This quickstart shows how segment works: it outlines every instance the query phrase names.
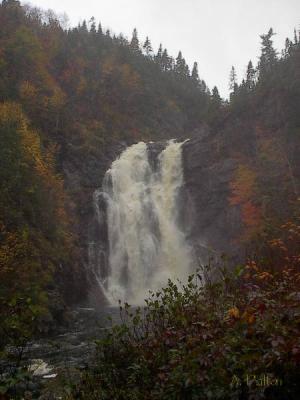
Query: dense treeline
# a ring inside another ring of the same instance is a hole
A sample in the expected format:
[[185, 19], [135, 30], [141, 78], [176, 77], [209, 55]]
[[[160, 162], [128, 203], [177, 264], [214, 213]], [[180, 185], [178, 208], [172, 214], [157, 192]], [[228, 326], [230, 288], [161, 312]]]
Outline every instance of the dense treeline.
[[300, 144], [300, 110], [299, 106], [300, 92], [300, 50], [299, 35], [295, 32], [294, 42], [287, 39], [285, 48], [280, 57], [273, 47], [272, 38], [274, 34], [271, 28], [268, 33], [261, 36], [262, 43], [259, 61], [256, 67], [249, 61], [245, 79], [238, 85], [234, 66], [230, 73], [230, 103], [223, 108], [222, 117], [217, 122], [216, 129], [220, 131], [223, 138], [231, 146], [223, 146], [224, 153], [238, 160], [238, 166], [231, 187], [232, 194], [229, 199], [229, 205], [240, 208], [244, 229], [241, 239], [247, 241], [255, 236], [276, 230], [282, 222], [288, 219], [294, 219], [299, 207], [300, 160], [299, 156]]
[[23, 106], [31, 120], [44, 132], [52, 132], [52, 137], [59, 141], [63, 131], [64, 141], [69, 139], [68, 135], [77, 136], [78, 142], [87, 141], [86, 135], [107, 141], [112, 138], [129, 138], [169, 136], [173, 130], [181, 134], [188, 129], [193, 129], [199, 125], [199, 115], [204, 114], [209, 104], [209, 95], [204, 82], [199, 79], [196, 64], [191, 75], [185, 61], [180, 52], [175, 62], [168, 54], [166, 50], [159, 49], [157, 55], [152, 55], [149, 38], [145, 43], [147, 52], [144, 56], [135, 30], [131, 42], [121, 37], [111, 36], [109, 32], [103, 33], [100, 24], [97, 30], [93, 18], [87, 27], [86, 21], [74, 29], [64, 30], [55, 16], [44, 14], [40, 10], [22, 7], [15, 1], [4, 1], [1, 7], [1, 24], [4, 28], [1, 32], [2, 60], [1, 100], [12, 99], [19, 101]]

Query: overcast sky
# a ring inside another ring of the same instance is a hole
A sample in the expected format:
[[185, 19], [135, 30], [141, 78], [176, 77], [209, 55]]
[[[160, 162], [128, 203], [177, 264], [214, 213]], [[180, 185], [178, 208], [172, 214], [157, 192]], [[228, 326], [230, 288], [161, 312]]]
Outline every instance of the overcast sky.
[[84, 19], [89, 20], [92, 15], [100, 22], [104, 28], [108, 28], [117, 34], [121, 32], [130, 39], [133, 28], [137, 28], [141, 40], [149, 36], [156, 51], [160, 42], [167, 48], [170, 54], [176, 57], [180, 49], [190, 66], [194, 61], [198, 61], [200, 77], [205, 80], [210, 88], [217, 84], [222, 97], [228, 96], [228, 86], [229, 74], [232, 64], [236, 67], [239, 81], [243, 78], [247, 64], [250, 58], [256, 64], [260, 49], [260, 40], [259, 35], [266, 33], [271, 26], [276, 33], [274, 40], [275, 47], [279, 49], [283, 48], [286, 36], [293, 38], [293, 27], [300, 28], [300, 0], [109, 0], [31, 0], [30, 4], [46, 9], [52, 9], [59, 13], [65, 12], [69, 17], [69, 25], [75, 25]]

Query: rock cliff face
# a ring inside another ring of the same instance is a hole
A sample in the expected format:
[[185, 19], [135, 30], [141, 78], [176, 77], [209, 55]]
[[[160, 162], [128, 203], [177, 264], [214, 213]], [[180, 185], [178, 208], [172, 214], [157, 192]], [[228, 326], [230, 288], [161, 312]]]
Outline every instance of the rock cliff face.
[[124, 142], [119, 142], [111, 145], [101, 151], [98, 149], [94, 149], [94, 152], [87, 154], [85, 158], [79, 157], [75, 149], [71, 146], [64, 156], [63, 171], [67, 188], [75, 207], [76, 225], [75, 229], [80, 241], [81, 245], [85, 248], [87, 244], [89, 236], [89, 227], [94, 215], [93, 196], [95, 190], [101, 187], [103, 178], [110, 165], [127, 146], [128, 144]]
[[230, 182], [234, 171], [236, 167], [236, 161], [230, 158], [218, 157], [218, 148], [219, 144], [217, 139], [212, 140], [209, 134], [204, 132], [199, 136], [188, 141], [184, 144], [183, 149], [184, 181], [182, 210], [183, 212], [183, 222], [188, 239], [193, 245], [197, 255], [200, 261], [205, 262], [209, 256], [219, 256], [223, 253], [237, 256], [241, 252], [234, 244], [234, 240], [237, 236], [241, 228], [241, 223], [239, 210], [233, 207], [229, 206], [228, 199], [230, 195]]

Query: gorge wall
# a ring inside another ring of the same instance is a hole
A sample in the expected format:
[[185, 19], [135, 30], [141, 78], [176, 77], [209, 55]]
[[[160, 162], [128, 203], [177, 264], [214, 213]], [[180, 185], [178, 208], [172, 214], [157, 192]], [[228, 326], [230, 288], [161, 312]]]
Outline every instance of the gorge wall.
[[237, 166], [237, 161], [232, 158], [226, 158], [218, 155], [220, 143], [218, 137], [213, 137], [207, 131], [203, 131], [200, 135], [186, 142], [183, 147], [184, 183], [184, 193], [185, 203], [183, 204], [184, 224], [187, 234], [187, 238], [193, 245], [200, 260], [207, 261], [209, 257], [218, 257], [223, 254], [231, 255], [233, 257], [237, 257], [241, 251], [234, 242], [238, 235], [241, 229], [241, 216], [238, 208], [230, 206], [228, 200], [231, 194], [230, 185], [235, 170]]
[[[192, 249], [194, 264], [207, 262], [210, 257], [218, 258], [222, 253], [238, 254], [240, 250], [235, 248], [234, 241], [240, 228], [240, 215], [236, 208], [227, 206], [230, 193], [229, 185], [237, 163], [231, 158], [216, 157], [218, 142], [205, 128], [196, 137], [185, 141], [180, 146], [180, 159], [173, 160], [171, 167], [173, 184], [175, 178], [181, 180], [178, 202], [175, 210], [172, 198], [165, 199], [168, 203], [169, 211], [174, 214], [174, 221], [178, 219], [179, 233], [175, 222], [163, 221], [161, 213], [166, 213], [161, 200], [149, 200], [146, 196], [155, 196], [155, 190], [164, 190], [160, 181], [163, 177], [157, 178], [157, 174], [163, 174], [158, 164], [163, 162], [164, 149], [170, 147], [166, 141], [130, 146], [124, 153], [125, 143], [118, 143], [108, 154], [112, 157], [106, 159], [97, 175], [97, 179], [90, 188], [90, 197], [81, 226], [85, 249], [87, 256], [85, 264], [91, 287], [90, 294], [90, 301], [101, 304], [112, 296], [112, 286], [116, 291], [120, 286], [120, 281], [136, 280], [143, 297], [146, 290], [138, 272], [140, 265], [141, 270], [148, 269], [154, 274], [158, 265], [163, 270], [166, 260], [162, 261], [163, 256], [157, 243], [167, 239], [155, 232], [161, 224], [172, 229], [175, 249], [171, 246], [170, 250], [179, 262], [188, 264], [190, 261], [177, 240], [183, 234], [188, 246]], [[116, 186], [122, 186], [125, 192], [125, 198], [120, 199], [119, 194], [112, 191], [111, 182], [113, 172]], [[129, 218], [127, 209], [130, 202], [135, 210], [134, 216]], [[175, 161], [182, 170], [182, 179], [176, 172]], [[129, 299], [136, 300], [137, 296], [132, 287]], [[102, 185], [105, 167], [110, 168]], [[152, 278], [148, 278], [150, 288], [152, 283], [156, 287]], [[133, 237], [129, 236], [131, 231], [135, 231]], [[156, 275], [163, 277], [163, 271]], [[163, 192], [163, 197], [171, 194]], [[129, 263], [133, 271], [128, 270]], [[131, 238], [137, 243], [130, 243]], [[108, 221], [113, 228], [109, 229]], [[174, 197], [174, 189], [170, 189]], [[160, 212], [153, 212], [154, 208]], [[109, 261], [109, 254], [113, 255]], [[116, 201], [124, 204], [116, 204]], [[164, 215], [165, 220], [169, 217]]]

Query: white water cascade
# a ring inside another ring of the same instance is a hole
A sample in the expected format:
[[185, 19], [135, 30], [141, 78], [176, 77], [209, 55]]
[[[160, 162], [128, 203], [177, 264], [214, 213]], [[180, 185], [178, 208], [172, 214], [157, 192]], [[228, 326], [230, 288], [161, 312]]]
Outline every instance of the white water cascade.
[[116, 303], [118, 299], [125, 300], [133, 304], [140, 304], [147, 295], [149, 290], [157, 290], [167, 283], [168, 279], [179, 279], [184, 281], [190, 271], [191, 263], [191, 250], [185, 239], [185, 235], [178, 225], [178, 206], [179, 192], [183, 183], [182, 160], [182, 144], [171, 140], [157, 158], [157, 168], [153, 168], [148, 159], [147, 145], [141, 142], [126, 149], [106, 173], [103, 185], [103, 195], [106, 200], [109, 249], [109, 262], [108, 275], [101, 286], [105, 289], [105, 295], [112, 304]]

